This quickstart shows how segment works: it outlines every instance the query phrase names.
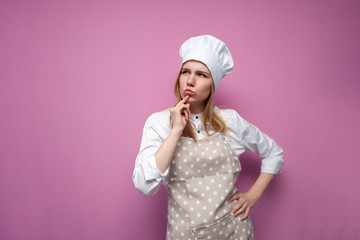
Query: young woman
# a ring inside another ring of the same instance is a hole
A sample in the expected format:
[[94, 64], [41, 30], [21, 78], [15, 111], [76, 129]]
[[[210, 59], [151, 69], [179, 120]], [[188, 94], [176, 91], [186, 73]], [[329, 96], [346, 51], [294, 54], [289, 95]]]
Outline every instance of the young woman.
[[[245, 120], [235, 111], [231, 109], [222, 109], [213, 105], [213, 98], [214, 92], [223, 77], [231, 72], [233, 68], [233, 62], [230, 52], [224, 43], [215, 37], [206, 35], [191, 38], [182, 44], [180, 51], [182, 65], [175, 84], [175, 95], [178, 101], [176, 105], [166, 110], [150, 115], [145, 124], [140, 149], [136, 161], [133, 177], [135, 187], [142, 193], [146, 195], [155, 194], [162, 182], [168, 190], [168, 216], [167, 239], [254, 239], [252, 223], [248, 215], [250, 210], [260, 198], [268, 185], [276, 174], [280, 173], [283, 162], [283, 151], [274, 141], [256, 127]], [[261, 173], [249, 191], [244, 193], [239, 193], [234, 185], [241, 169], [239, 157], [246, 150], [250, 150], [259, 154], [262, 159]]]

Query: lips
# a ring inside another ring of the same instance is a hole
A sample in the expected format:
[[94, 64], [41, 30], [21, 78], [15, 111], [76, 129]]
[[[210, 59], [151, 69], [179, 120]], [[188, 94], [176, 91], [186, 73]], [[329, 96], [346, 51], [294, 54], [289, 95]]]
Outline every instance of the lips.
[[192, 90], [188, 89], [187, 88], [184, 92], [185, 95], [193, 95], [194, 93]]

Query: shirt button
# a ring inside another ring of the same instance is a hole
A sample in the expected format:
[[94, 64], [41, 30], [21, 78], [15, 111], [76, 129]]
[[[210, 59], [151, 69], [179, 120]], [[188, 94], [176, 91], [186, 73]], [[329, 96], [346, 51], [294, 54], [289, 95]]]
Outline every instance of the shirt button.
[[200, 133], [200, 131], [196, 131], [199, 133]]
[[198, 116], [196, 116], [196, 119], [198, 119]]

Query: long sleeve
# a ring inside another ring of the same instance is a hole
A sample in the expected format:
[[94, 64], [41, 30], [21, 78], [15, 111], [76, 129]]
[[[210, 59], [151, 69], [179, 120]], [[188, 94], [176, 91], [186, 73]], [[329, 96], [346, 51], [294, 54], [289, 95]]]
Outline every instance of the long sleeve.
[[246, 150], [250, 150], [258, 154], [262, 158], [261, 167], [261, 172], [273, 174], [277, 174], [281, 172], [282, 166], [284, 162], [283, 157], [283, 151], [277, 143], [271, 138], [261, 131], [255, 126], [244, 119], [235, 111], [230, 109], [222, 110], [223, 114], [222, 115], [227, 123], [228, 129], [228, 134], [232, 142], [232, 146], [238, 155], [239, 155]]
[[151, 195], [155, 194], [163, 182], [166, 183], [169, 171], [169, 167], [163, 175], [157, 167], [155, 157], [155, 153], [169, 133], [170, 130], [168, 125], [169, 115], [165, 112], [153, 113], [155, 114], [150, 115], [146, 121], [143, 131], [141, 143], [139, 152], [136, 159], [135, 166], [133, 173], [133, 181], [135, 186], [142, 194], [147, 195]]
[[[158, 149], [170, 133], [171, 127], [169, 121], [170, 113], [168, 110], [151, 114], [146, 121], [144, 128], [139, 152], [137, 156], [133, 176], [133, 181], [136, 188], [144, 195], [151, 195], [156, 193], [163, 182], [167, 188], [169, 172], [169, 168], [162, 174], [156, 165], [155, 154]], [[262, 132], [255, 126], [243, 119], [235, 110], [229, 109], [220, 109], [216, 108], [222, 118], [225, 120], [227, 127], [226, 137], [230, 140], [231, 147], [235, 150], [237, 156], [239, 156], [246, 150], [250, 150], [257, 153], [262, 159], [261, 168], [261, 172], [276, 174], [280, 173], [283, 163], [283, 150], [277, 145], [275, 141]], [[202, 114], [192, 114], [191, 119], [197, 138], [200, 139], [207, 136], [201, 124]]]

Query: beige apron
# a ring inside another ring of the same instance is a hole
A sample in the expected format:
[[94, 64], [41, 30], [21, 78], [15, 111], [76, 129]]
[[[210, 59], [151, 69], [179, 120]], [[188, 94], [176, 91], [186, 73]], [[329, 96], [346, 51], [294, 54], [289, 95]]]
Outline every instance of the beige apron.
[[217, 133], [209, 137], [198, 140], [196, 144], [193, 139], [185, 137], [181, 137], [177, 145], [170, 167], [170, 172], [168, 194], [168, 213], [167, 240], [198, 240], [202, 239], [213, 240], [231, 239], [236, 240], [254, 239], [252, 223], [249, 217], [240, 222], [240, 216], [234, 217], [231, 211], [238, 201], [236, 200], [228, 204], [228, 199], [238, 191], [234, 184], [241, 170], [240, 162], [234, 151], [221, 133]]

